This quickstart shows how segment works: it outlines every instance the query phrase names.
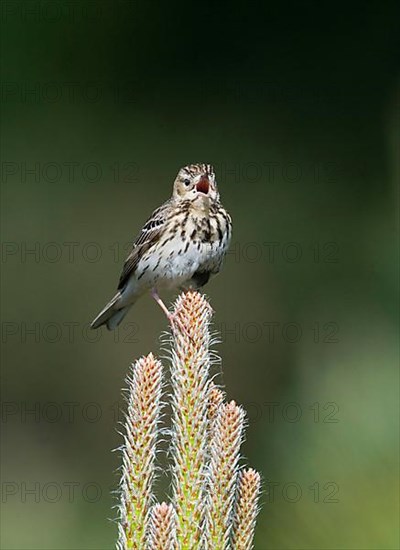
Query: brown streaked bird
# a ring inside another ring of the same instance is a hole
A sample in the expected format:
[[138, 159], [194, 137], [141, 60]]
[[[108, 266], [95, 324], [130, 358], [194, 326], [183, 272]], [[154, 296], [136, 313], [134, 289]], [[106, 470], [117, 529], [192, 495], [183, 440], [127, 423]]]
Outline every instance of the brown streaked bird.
[[154, 211], [143, 227], [133, 244], [132, 250], [125, 262], [119, 282], [117, 293], [92, 322], [91, 327], [96, 329], [105, 323], [110, 331], [116, 328], [139, 297], [149, 291], [172, 322], [172, 316], [159, 296], [159, 291], [165, 289], [199, 289], [207, 283], [211, 276], [219, 272], [230, 242], [232, 229], [231, 217], [221, 204], [213, 168], [210, 164], [192, 164], [181, 169], [174, 182], [172, 197], [160, 207]]

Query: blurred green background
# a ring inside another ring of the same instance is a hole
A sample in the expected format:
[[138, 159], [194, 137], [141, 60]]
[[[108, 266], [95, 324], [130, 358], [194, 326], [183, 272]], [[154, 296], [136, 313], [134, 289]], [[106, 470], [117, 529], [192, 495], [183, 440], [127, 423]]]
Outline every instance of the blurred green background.
[[[244, 2], [44, 1], [2, 2], [2, 339], [2, 487], [1, 544], [4, 549], [108, 549], [114, 546], [116, 532], [113, 490], [117, 488], [119, 457], [110, 451], [120, 445], [118, 404], [129, 363], [150, 350], [161, 354], [159, 336], [168, 324], [152, 299], [141, 299], [117, 333], [88, 331], [89, 322], [114, 292], [127, 246], [152, 210], [169, 197], [174, 176], [182, 165], [201, 161], [215, 164], [222, 200], [234, 219], [234, 237], [223, 273], [206, 287], [222, 342], [218, 345], [227, 395], [247, 407], [249, 424], [243, 450], [247, 462], [263, 474], [264, 486], [255, 549], [398, 549], [398, 388], [397, 229], [398, 125], [396, 100], [398, 3]], [[169, 480], [161, 476], [158, 497], [164, 498]]]

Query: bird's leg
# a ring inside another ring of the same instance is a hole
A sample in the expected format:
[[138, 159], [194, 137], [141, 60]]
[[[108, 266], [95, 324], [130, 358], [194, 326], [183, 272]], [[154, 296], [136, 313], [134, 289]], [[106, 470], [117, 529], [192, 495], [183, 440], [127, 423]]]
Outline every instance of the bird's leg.
[[159, 296], [156, 289], [154, 287], [151, 291], [151, 295], [155, 300], [164, 312], [169, 320], [172, 315], [170, 311], [169, 311], [167, 307]]
[[171, 325], [175, 324], [179, 326], [180, 330], [189, 337], [190, 341], [192, 339], [186, 328], [181, 322], [180, 320], [176, 319], [174, 314], [170, 312], [158, 294], [156, 289], [152, 287], [151, 294], [152, 296], [161, 308], [167, 317]]

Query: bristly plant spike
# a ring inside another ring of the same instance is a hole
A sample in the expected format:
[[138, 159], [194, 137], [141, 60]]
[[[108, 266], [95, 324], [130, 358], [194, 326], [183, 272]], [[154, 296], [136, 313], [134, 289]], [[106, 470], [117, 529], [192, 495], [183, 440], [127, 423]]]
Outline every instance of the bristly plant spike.
[[258, 472], [250, 468], [240, 472], [237, 487], [237, 493], [234, 514], [232, 541], [232, 550], [251, 550], [252, 544], [258, 510], [258, 501], [260, 490], [260, 476]]
[[173, 491], [173, 501], [177, 514], [177, 537], [180, 548], [201, 549], [202, 527], [205, 514], [206, 483], [208, 471], [207, 457], [208, 431], [209, 372], [210, 362], [209, 352], [210, 338], [209, 325], [211, 317], [211, 308], [203, 296], [193, 291], [178, 297], [175, 310], [175, 314], [186, 331], [175, 331], [173, 341], [171, 372], [171, 381], [173, 390], [172, 405], [173, 414], [172, 423]]
[[175, 304], [171, 356], [172, 417], [169, 431], [172, 462], [170, 466], [173, 484], [170, 502], [157, 504], [154, 494], [154, 479], [156, 448], [161, 430], [160, 422], [162, 381], [162, 365], [151, 354], [135, 362], [129, 380], [129, 396], [124, 435], [119, 524], [119, 536], [117, 546], [118, 550], [252, 550], [260, 490], [260, 475], [253, 469], [239, 470], [240, 447], [244, 434], [245, 411], [233, 401], [226, 403], [224, 393], [210, 379], [211, 345], [210, 326], [212, 310], [204, 296], [194, 290], [180, 295]]
[[209, 473], [209, 481], [207, 493], [206, 523], [204, 531], [205, 547], [228, 550], [232, 523], [232, 510], [235, 499], [235, 494], [240, 448], [243, 433], [244, 413], [243, 409], [232, 402], [220, 406], [217, 413], [210, 442]]
[[162, 365], [150, 354], [146, 357], [138, 360], [133, 366], [128, 382], [129, 387], [128, 410], [126, 415], [123, 451], [123, 463], [121, 485], [121, 498], [118, 549], [123, 550], [128, 549], [141, 550], [145, 544], [149, 509], [152, 501], [152, 486], [155, 470], [156, 441], [158, 432], [162, 379]]

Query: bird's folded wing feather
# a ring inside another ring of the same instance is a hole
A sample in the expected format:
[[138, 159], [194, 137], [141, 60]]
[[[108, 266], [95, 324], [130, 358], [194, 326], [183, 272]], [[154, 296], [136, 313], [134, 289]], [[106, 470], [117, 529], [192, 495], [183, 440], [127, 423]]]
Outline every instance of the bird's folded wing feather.
[[133, 244], [132, 250], [125, 262], [123, 268], [119, 281], [118, 290], [122, 290], [125, 286], [131, 276], [135, 271], [141, 258], [142, 258], [144, 253], [157, 241], [164, 230], [168, 217], [169, 205], [169, 201], [153, 212], [152, 216], [146, 222]]

